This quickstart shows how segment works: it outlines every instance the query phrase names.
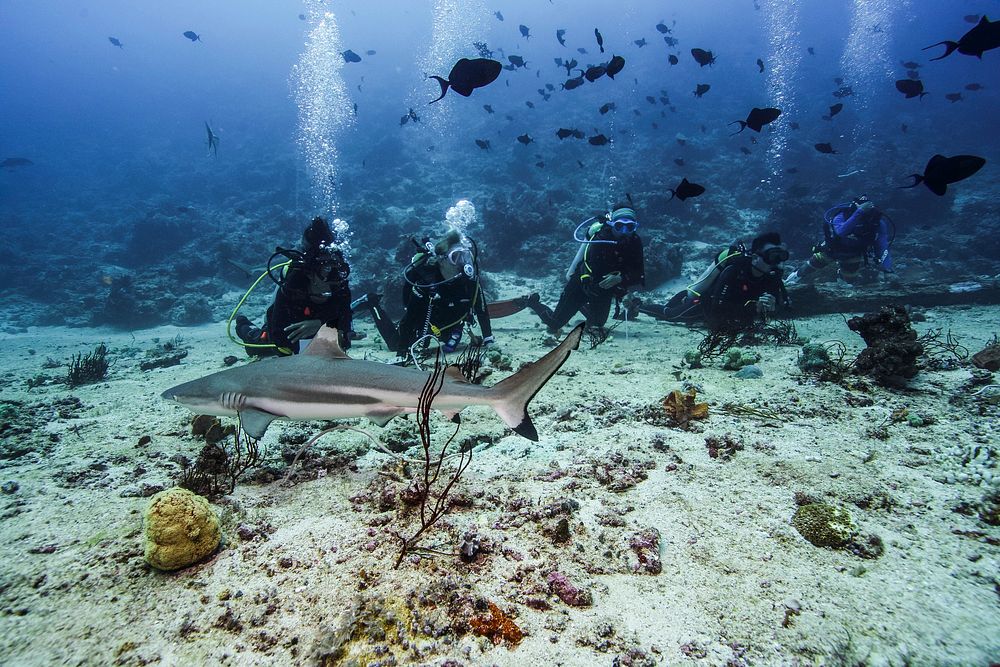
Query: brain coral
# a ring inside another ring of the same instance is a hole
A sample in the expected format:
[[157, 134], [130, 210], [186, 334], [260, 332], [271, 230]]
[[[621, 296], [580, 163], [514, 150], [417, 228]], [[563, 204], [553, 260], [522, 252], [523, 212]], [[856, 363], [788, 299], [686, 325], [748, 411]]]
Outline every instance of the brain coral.
[[195, 563], [210, 554], [218, 547], [221, 535], [218, 518], [206, 499], [183, 488], [175, 487], [154, 495], [144, 516], [145, 539], [144, 558], [151, 566], [160, 570], [176, 570]]

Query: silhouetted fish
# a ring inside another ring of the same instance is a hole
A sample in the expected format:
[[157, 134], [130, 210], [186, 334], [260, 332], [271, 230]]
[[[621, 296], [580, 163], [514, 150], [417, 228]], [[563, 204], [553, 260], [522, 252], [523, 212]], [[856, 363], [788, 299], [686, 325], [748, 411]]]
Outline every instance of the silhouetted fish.
[[530, 30], [525, 24], [520, 24], [519, 27], [520, 34], [526, 39], [530, 39]]
[[361, 57], [350, 49], [349, 49], [342, 52], [342, 56], [347, 63], [354, 63], [361, 62]]
[[642, 39], [633, 40], [635, 41], [633, 43], [637, 46], [641, 48], [645, 46], [646, 46], [647, 43], [645, 38], [640, 38]]
[[759, 73], [763, 73], [765, 69], [763, 60], [759, 58], [758, 58], [756, 62], [759, 68]]
[[651, 104], [655, 104], [657, 99], [653, 96], [647, 95], [645, 99], [646, 99], [647, 102]]
[[912, 173], [908, 178], [914, 179], [913, 184], [899, 187], [903, 189], [915, 187], [922, 182], [936, 195], [943, 196], [947, 190], [947, 185], [966, 179], [980, 170], [987, 163], [984, 158], [972, 155], [960, 155], [951, 157], [935, 154], [928, 162], [922, 175]]
[[666, 34], [671, 32], [669, 28], [661, 21], [661, 22], [656, 25], [656, 30], [662, 34]]
[[601, 53], [604, 53], [604, 45], [603, 47], [604, 42], [603, 37], [600, 32], [596, 27], [594, 31], [596, 39], [598, 45]]
[[585, 55], [589, 54], [585, 47], [578, 47], [577, 49], [578, 53]]
[[692, 48], [691, 53], [693, 57], [700, 66], [713, 65], [716, 60], [711, 51], [707, 51], [699, 48]]
[[434, 103], [444, 97], [449, 87], [459, 94], [466, 97], [470, 96], [474, 89], [485, 86], [496, 80], [501, 70], [501, 62], [489, 59], [471, 59], [461, 58], [453, 67], [447, 80], [437, 76], [429, 77], [438, 81], [441, 88], [441, 95], [429, 103]]
[[525, 105], [533, 109], [535, 108], [533, 103], [530, 101], [525, 101]]
[[978, 83], [972, 83], [965, 85], [964, 89], [971, 91], [979, 91], [985, 87]]
[[9, 157], [0, 162], [0, 168], [11, 170], [22, 167], [34, 165], [34, 163], [29, 159], [21, 157]]
[[565, 46], [565, 41], [564, 37], [567, 29], [557, 29], [556, 32], [557, 41], [563, 46]]
[[571, 75], [571, 70], [576, 67], [578, 63], [576, 59], [569, 59], [564, 61], [560, 58], [555, 58], [555, 63], [560, 66], [563, 67], [567, 70], [567, 76]]
[[544, 168], [545, 164], [544, 161], [539, 161], [535, 163], [535, 166], [539, 168]]
[[833, 97], [842, 98], [853, 95], [853, 89], [849, 86], [843, 86], [833, 93]]
[[807, 47], [807, 52], [811, 55], [815, 56], [815, 52], [814, 47], [810, 47]]
[[759, 132], [763, 126], [777, 119], [781, 115], [781, 110], [776, 108], [758, 108], [754, 107], [748, 115], [746, 121], [739, 120], [729, 123], [729, 125], [736, 124], [740, 124], [740, 130], [731, 134], [738, 134], [748, 127], [754, 131]]
[[963, 97], [961, 93], [949, 93], [944, 96], [945, 98], [953, 103], [963, 100]]
[[584, 72], [584, 76], [589, 82], [593, 82], [602, 76], [606, 73], [606, 68], [602, 65], [587, 67], [589, 68]]
[[515, 55], [506, 57], [513, 67], [518, 68], [526, 67], [526, 63], [523, 58], [523, 57]]
[[837, 153], [830, 143], [814, 143], [814, 148], [818, 151], [825, 154], [833, 154]]
[[693, 94], [698, 98], [702, 97], [706, 93], [707, 93], [711, 86], [708, 84], [697, 84], [696, 89]]
[[561, 84], [564, 90], [571, 90], [576, 88], [583, 84], [584, 80], [584, 77], [581, 73], [581, 76], [575, 78], [571, 78], [567, 80], [564, 84]]
[[1000, 47], [1000, 21], [989, 22], [988, 18], [984, 15], [976, 26], [971, 29], [957, 41], [942, 41], [924, 48], [923, 51], [943, 44], [947, 47], [944, 54], [936, 58], [932, 58], [931, 61], [943, 59], [957, 49], [960, 54], [973, 55], [981, 59], [985, 51]]
[[475, 142], [477, 146], [483, 150], [490, 150], [490, 144], [489, 140], [476, 139]]
[[527, 133], [517, 137], [517, 141], [526, 146], [534, 141]]
[[219, 144], [219, 138], [213, 131], [206, 120], [205, 125], [207, 133], [207, 144], [209, 151], [211, 151], [213, 155], [217, 155], [217, 151]]
[[121, 41], [118, 39], [114, 37], [108, 37], [109, 42], [113, 45], [121, 49], [123, 49], [123, 45]]
[[598, 134], [587, 139], [589, 144], [596, 146], [602, 146], [607, 144], [610, 140], [603, 134]]
[[370, 49], [366, 51], [366, 55], [371, 56], [376, 55], [376, 51]]
[[678, 44], [677, 39], [670, 36], [663, 36], [663, 40], [667, 46], [673, 48]]
[[488, 114], [493, 114], [494, 110], [491, 105], [485, 104], [487, 105], [483, 105], [484, 110], [486, 110]]
[[584, 135], [582, 131], [575, 129], [560, 128], [556, 133], [556, 134], [560, 140], [570, 137], [578, 138], [583, 138]]
[[603, 115], [616, 108], [615, 103], [610, 102], [603, 105], [599, 108], [600, 115]]
[[606, 75], [613, 80], [615, 75], [621, 72], [625, 64], [625, 59], [615, 54], [606, 66]]
[[688, 198], [699, 196], [705, 192], [705, 187], [690, 182], [684, 177], [676, 189], [668, 189], [671, 193], [671, 200], [676, 197], [682, 201], [686, 200]]
[[183, 36], [187, 38], [193, 42], [200, 41], [200, 36], [193, 31], [188, 30], [182, 33]]
[[504, 21], [504, 18], [502, 14], [502, 13], [498, 10], [494, 12], [494, 16], [500, 21]]
[[672, 66], [678, 64], [679, 60], [677, 56], [671, 53], [668, 57], [668, 61]]
[[826, 120], [831, 120], [833, 116], [837, 115], [843, 108], [843, 103], [838, 103], [829, 107], [829, 114], [821, 117]]
[[674, 163], [679, 166], [684, 166], [685, 163], [683, 158], [674, 158]]
[[307, 18], [305, 14], [300, 13], [298, 16], [299, 20], [305, 21]]
[[895, 82], [895, 86], [898, 91], [904, 94], [906, 99], [917, 97], [921, 98], [929, 93], [923, 91], [923, 84], [920, 80], [900, 79]]

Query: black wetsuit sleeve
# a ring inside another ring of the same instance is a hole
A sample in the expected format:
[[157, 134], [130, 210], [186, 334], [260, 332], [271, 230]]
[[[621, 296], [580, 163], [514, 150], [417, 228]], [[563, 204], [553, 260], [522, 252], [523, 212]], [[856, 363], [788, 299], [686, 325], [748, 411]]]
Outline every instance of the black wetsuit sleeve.
[[475, 317], [479, 324], [483, 337], [487, 337], [492, 336], [492, 329], [491, 320], [488, 311], [488, 306], [485, 295], [482, 290], [480, 285], [477, 280], [476, 285], [476, 299], [474, 309]]
[[634, 286], [645, 286], [644, 263], [644, 252], [641, 239], [638, 235], [634, 235], [631, 239], [623, 254], [624, 256], [623, 266], [621, 272], [623, 279], [621, 287], [625, 289]]

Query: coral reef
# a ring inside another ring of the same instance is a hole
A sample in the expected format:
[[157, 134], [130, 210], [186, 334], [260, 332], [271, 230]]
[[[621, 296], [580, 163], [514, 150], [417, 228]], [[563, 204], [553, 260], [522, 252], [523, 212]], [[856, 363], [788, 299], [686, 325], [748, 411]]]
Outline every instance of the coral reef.
[[913, 330], [906, 309], [899, 305], [883, 308], [877, 313], [871, 313], [848, 320], [848, 327], [859, 334], [864, 340], [867, 346], [859, 355], [855, 365], [858, 373], [870, 375], [882, 386], [899, 388], [916, 375], [918, 370], [917, 361], [923, 351], [923, 346], [917, 341], [917, 333]]
[[170, 571], [184, 568], [201, 560], [215, 551], [220, 542], [221, 536], [218, 518], [206, 499], [182, 488], [174, 487], [154, 495], [144, 515], [144, 558], [149, 565], [159, 570]]
[[636, 532], [629, 537], [629, 545], [637, 558], [637, 562], [632, 565], [632, 571], [654, 575], [662, 573], [662, 564], [660, 556], [660, 533], [654, 526]]
[[725, 353], [722, 366], [723, 370], [737, 371], [748, 365], [755, 364], [760, 361], [761, 357], [758, 353], [737, 348], [729, 348]]

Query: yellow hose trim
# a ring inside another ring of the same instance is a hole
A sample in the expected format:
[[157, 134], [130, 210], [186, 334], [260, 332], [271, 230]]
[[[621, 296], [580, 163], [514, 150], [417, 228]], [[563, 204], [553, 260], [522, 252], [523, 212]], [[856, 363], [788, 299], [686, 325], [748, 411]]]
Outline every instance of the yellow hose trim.
[[[293, 354], [291, 349], [280, 347], [272, 343], [263, 344], [255, 343], [246, 343], [232, 334], [232, 323], [238, 314], [240, 309], [250, 295], [263, 279], [269, 275], [269, 271], [265, 270], [254, 282], [239, 301], [227, 321], [226, 331], [229, 338], [232, 342], [245, 348], [261, 348], [276, 349], [283, 354]], [[286, 269], [293, 262], [290, 260], [271, 268], [277, 268]]]

